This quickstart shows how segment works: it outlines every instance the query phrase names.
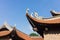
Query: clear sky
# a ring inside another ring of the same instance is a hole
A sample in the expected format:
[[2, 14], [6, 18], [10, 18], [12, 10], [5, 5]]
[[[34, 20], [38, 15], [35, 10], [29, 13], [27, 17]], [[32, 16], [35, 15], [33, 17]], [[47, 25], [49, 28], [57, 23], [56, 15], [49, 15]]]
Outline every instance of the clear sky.
[[[7, 23], [13, 26], [15, 25], [13, 24], [16, 24], [16, 28], [23, 32], [27, 34], [31, 34], [29, 33], [33, 32], [29, 23], [27, 20], [26, 15], [26, 8], [29, 8], [30, 10], [30, 12], [35, 12], [34, 11], [38, 12], [39, 16], [47, 17], [51, 17], [50, 10], [53, 10], [60, 11], [60, 0], [0, 0], [0, 25], [2, 25], [5, 21], [9, 22]], [[30, 14], [31, 14], [31, 13], [30, 13]]]

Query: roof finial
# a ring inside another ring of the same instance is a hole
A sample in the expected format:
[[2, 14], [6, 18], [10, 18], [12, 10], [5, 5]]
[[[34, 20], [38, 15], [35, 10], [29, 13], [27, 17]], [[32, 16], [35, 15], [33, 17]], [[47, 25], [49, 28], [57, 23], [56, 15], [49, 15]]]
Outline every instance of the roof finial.
[[5, 20], [4, 24], [4, 28], [5, 27], [10, 31], [14, 30], [13, 29]]
[[34, 17], [38, 18], [36, 17], [38, 17], [38, 13], [36, 12], [34, 12]]
[[33, 11], [31, 14], [32, 18], [33, 16]]
[[29, 12], [29, 8], [27, 8], [26, 11], [27, 14]]
[[54, 10], [49, 11], [52, 13], [58, 13]]

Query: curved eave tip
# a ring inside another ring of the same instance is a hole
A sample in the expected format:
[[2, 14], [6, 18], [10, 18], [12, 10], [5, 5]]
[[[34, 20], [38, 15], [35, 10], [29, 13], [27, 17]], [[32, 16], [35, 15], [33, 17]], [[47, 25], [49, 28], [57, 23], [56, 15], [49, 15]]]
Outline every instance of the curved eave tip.
[[29, 14], [30, 13], [26, 12], [26, 16], [29, 16]]
[[26, 11], [27, 14], [29, 12], [29, 8], [27, 8]]
[[26, 13], [26, 16], [28, 16], [28, 13]]
[[49, 11], [52, 13], [58, 13], [54, 10]]

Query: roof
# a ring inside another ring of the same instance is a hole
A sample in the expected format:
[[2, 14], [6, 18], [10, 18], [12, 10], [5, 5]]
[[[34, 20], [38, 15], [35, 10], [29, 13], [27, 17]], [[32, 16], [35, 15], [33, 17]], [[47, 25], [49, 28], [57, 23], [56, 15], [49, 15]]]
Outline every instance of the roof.
[[25, 39], [26, 40], [32, 40], [31, 37], [24, 33], [20, 31], [16, 30], [17, 35], [20, 37]]
[[11, 33], [11, 31], [1, 31], [0, 33], [0, 37], [5, 36]]
[[27, 39], [32, 40], [29, 36], [22, 32], [16, 29], [11, 30], [13, 31], [6, 31], [8, 30], [4, 31], [0, 31], [0, 37], [1, 37], [11, 34], [14, 30], [16, 32], [17, 36], [27, 40]]
[[14, 30], [16, 32], [17, 36], [22, 38], [26, 40], [29, 40], [27, 39], [32, 40], [31, 37], [30, 37], [24, 33], [16, 29], [11, 30], [13, 31], [6, 31], [8, 30], [4, 31], [0, 31], [0, 37], [1, 37], [11, 34]]
[[60, 15], [60, 12], [57, 12], [53, 10], [49, 11], [51, 12], [52, 16], [56, 16]]
[[43, 38], [37, 37], [30, 37], [34, 40], [45, 40]]
[[5, 22], [1, 27], [0, 25], [0, 29], [5, 28], [9, 30], [10, 31], [14, 30], [13, 29], [13, 27], [9, 25], [9, 24]]
[[[20, 37], [26, 40], [40, 40], [41, 39], [42, 40], [42, 38], [37, 38], [36, 36], [36, 38], [28, 36], [28, 35], [16, 29], [16, 33], [18, 36], [19, 37]], [[0, 33], [0, 37], [8, 35], [13, 31], [1, 31]]]
[[[0, 27], [0, 31], [1, 29], [0, 33], [0, 37], [8, 35], [13, 31], [13, 27], [12, 27], [8, 24], [6, 22], [1, 26]], [[9, 30], [4, 30], [4, 28], [8, 29]]]
[[40, 40], [39, 38], [34, 39], [36, 38], [32, 38], [28, 35], [20, 31], [14, 27], [13, 27], [6, 23], [4, 23], [4, 25], [0, 27], [0, 29], [5, 28], [9, 29], [7, 30], [0, 31], [0, 37], [6, 36], [11, 34], [13, 32], [17, 34], [17, 36], [26, 40], [35, 40], [39, 39]]
[[55, 24], [60, 23], [60, 17], [55, 17], [48, 19], [38, 19], [31, 16], [27, 13], [26, 14], [27, 18], [39, 23], [51, 24]]

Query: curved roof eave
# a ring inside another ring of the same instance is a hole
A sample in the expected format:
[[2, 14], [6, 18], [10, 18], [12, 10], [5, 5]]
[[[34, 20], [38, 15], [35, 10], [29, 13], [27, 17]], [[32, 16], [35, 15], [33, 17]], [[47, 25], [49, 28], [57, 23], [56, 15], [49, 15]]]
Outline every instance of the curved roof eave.
[[52, 10], [49, 12], [53, 15], [51, 16], [56, 16], [60, 15], [60, 12], [57, 12], [53, 10]]
[[20, 37], [25, 39], [26, 40], [32, 40], [32, 38], [26, 34], [18, 30], [16, 30], [17, 35]]
[[12, 32], [10, 31], [1, 31], [0, 33], [0, 37], [8, 35]]
[[39, 23], [51, 24], [55, 24], [60, 23], [60, 17], [55, 17], [48, 19], [39, 19], [32, 17], [27, 13], [26, 12], [26, 16], [32, 20]]

